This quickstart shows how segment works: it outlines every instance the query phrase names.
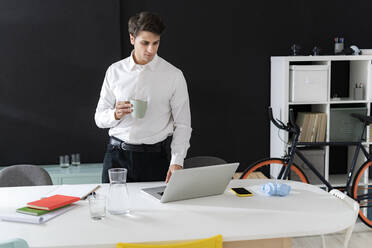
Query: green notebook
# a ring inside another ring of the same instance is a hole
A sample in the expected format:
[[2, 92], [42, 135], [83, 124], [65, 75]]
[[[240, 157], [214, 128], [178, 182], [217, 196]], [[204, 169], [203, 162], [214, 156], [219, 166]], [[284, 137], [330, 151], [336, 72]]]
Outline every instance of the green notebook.
[[70, 205], [69, 203], [68, 205], [52, 210], [53, 211], [48, 210], [34, 209], [35, 208], [24, 207], [16, 209], [16, 213], [17, 212], [25, 214], [33, 215], [38, 216], [54, 211]]
[[45, 210], [35, 209], [27, 207], [24, 207], [16, 209], [16, 212], [38, 216], [42, 215], [51, 211], [47, 210]]

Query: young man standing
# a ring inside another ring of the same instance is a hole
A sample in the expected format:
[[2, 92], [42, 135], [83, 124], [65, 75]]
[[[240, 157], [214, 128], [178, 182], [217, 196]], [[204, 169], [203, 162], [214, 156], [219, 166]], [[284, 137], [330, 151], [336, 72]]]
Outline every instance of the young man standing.
[[[134, 48], [130, 56], [111, 65], [106, 73], [95, 115], [95, 122], [99, 128], [109, 128], [110, 141], [104, 159], [102, 178], [103, 183], [109, 182], [108, 169], [121, 167], [128, 169], [127, 182], [168, 180], [174, 171], [183, 168], [183, 162], [187, 152], [192, 129], [188, 93], [185, 79], [181, 71], [157, 55], [161, 35], [165, 28], [162, 18], [157, 14], [146, 12], [141, 12], [130, 18], [128, 24], [128, 29], [130, 37], [130, 41]], [[144, 118], [138, 118], [132, 115], [133, 107], [129, 100], [138, 100], [145, 101], [147, 106]]]

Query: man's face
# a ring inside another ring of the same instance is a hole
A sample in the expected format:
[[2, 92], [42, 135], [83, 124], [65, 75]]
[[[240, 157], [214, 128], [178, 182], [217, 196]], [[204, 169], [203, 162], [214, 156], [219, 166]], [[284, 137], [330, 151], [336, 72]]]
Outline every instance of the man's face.
[[137, 64], [139, 64], [143, 65], [148, 63], [151, 62], [154, 57], [157, 53], [159, 47], [160, 39], [160, 35], [158, 35], [148, 31], [140, 31], [135, 38], [131, 33], [130, 35], [130, 39], [131, 43], [134, 47], [134, 59]]

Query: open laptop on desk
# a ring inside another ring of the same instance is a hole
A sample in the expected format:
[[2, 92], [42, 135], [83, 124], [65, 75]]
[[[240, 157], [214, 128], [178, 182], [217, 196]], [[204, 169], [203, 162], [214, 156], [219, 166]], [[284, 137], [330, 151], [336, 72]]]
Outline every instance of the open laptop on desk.
[[239, 163], [233, 163], [227, 164], [193, 168], [174, 171], [167, 186], [147, 188], [141, 190], [160, 200], [162, 203], [187, 199], [202, 197], [221, 194], [225, 191], [226, 187], [230, 181], [239, 165]]

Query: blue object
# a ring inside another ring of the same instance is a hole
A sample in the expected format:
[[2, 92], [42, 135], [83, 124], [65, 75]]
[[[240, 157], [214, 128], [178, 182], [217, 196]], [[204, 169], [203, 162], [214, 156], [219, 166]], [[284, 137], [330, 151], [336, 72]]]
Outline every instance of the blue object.
[[15, 239], [1, 240], [0, 241], [0, 248], [29, 248], [29, 247], [26, 241], [20, 238], [13, 238]]
[[266, 195], [271, 196], [284, 196], [288, 195], [291, 189], [292, 188], [288, 185], [283, 183], [270, 182], [261, 186], [261, 189]]

